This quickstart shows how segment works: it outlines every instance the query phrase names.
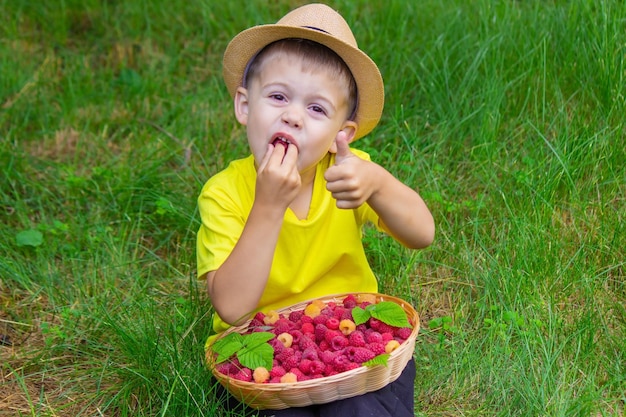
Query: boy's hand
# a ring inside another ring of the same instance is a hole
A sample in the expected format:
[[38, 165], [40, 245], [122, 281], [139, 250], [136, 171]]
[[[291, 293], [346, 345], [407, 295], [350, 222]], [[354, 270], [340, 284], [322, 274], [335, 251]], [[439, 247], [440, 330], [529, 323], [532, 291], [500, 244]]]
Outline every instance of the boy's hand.
[[256, 202], [261, 203], [267, 206], [273, 206], [280, 207], [284, 212], [296, 196], [301, 184], [301, 178], [297, 167], [298, 151], [296, 147], [291, 145], [286, 148], [281, 145], [276, 146], [269, 144], [265, 155], [259, 166], [257, 171], [256, 194], [255, 198]]
[[327, 188], [331, 193], [333, 197], [337, 200], [336, 204], [338, 208], [349, 209], [357, 208], [367, 201], [375, 191], [376, 181], [372, 175], [371, 162], [363, 160], [351, 152], [345, 132], [340, 132], [336, 138], [337, 151], [334, 165], [328, 168], [324, 176], [327, 182]]

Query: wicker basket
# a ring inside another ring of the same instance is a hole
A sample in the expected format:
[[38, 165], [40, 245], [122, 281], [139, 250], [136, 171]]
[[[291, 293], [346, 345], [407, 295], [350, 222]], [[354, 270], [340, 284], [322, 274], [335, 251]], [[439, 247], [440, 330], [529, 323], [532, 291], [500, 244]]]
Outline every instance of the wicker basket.
[[[217, 371], [214, 364], [211, 360], [216, 355], [209, 355], [209, 366], [218, 382], [228, 390], [235, 398], [253, 408], [260, 409], [281, 409], [327, 403], [360, 395], [380, 389], [398, 378], [414, 354], [415, 342], [419, 329], [419, 317], [413, 306], [401, 299], [391, 296], [375, 293], [378, 301], [391, 301], [401, 306], [406, 313], [409, 321], [413, 327], [410, 337], [391, 353], [386, 366], [380, 365], [369, 367], [364, 366], [331, 376], [292, 383], [266, 383], [262, 384], [242, 381], [229, 377]], [[302, 309], [313, 300], [308, 300], [280, 310], [279, 313], [288, 314], [292, 311]], [[250, 321], [238, 326], [232, 327], [219, 336], [217, 340], [233, 332], [245, 332]], [[340, 302], [349, 294], [343, 294], [319, 298], [326, 304], [333, 302]]]

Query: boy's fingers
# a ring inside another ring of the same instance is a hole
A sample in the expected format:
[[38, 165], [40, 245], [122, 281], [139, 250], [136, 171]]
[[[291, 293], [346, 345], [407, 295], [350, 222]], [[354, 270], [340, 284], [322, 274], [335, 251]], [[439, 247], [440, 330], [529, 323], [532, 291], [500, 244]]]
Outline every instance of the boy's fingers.
[[353, 156], [349, 146], [348, 138], [346, 132], [341, 131], [337, 134], [336, 141], [337, 151], [335, 160], [337, 164], [348, 158]]

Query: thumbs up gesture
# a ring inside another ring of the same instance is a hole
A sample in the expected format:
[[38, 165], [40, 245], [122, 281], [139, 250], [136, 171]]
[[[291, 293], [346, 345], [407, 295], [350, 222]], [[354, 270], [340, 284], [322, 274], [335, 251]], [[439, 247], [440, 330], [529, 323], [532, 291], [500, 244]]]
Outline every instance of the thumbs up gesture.
[[335, 160], [335, 164], [327, 169], [324, 176], [327, 182], [327, 188], [337, 201], [337, 207], [345, 209], [352, 209], [357, 208], [369, 199], [375, 189], [375, 178], [373, 178], [371, 167], [372, 162], [361, 159], [350, 150], [346, 132], [340, 131], [336, 138], [336, 142], [337, 150]]

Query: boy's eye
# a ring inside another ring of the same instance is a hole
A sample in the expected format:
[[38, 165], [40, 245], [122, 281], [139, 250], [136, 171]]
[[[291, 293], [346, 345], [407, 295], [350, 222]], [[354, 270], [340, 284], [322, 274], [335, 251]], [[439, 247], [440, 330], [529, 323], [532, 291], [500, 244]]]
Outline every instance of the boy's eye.
[[284, 95], [277, 93], [273, 94], [271, 94], [270, 97], [275, 100], [282, 101], [285, 99]]
[[324, 114], [326, 113], [324, 109], [320, 106], [316, 105], [311, 106], [311, 108], [312, 111], [317, 113]]

